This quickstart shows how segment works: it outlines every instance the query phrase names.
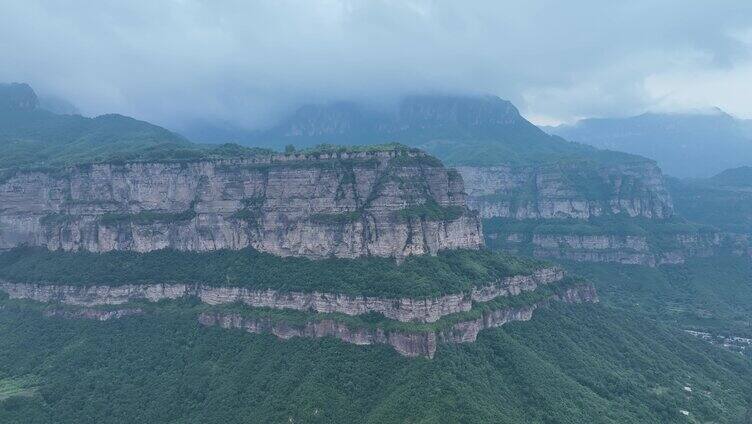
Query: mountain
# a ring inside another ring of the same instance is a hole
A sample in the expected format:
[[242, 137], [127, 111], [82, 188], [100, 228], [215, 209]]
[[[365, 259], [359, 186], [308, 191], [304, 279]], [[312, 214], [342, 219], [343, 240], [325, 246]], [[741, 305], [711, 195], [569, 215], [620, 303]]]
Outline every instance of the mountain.
[[163, 302], [162, 309], [142, 308], [142, 312], [110, 319], [76, 319], [53, 310], [5, 301], [0, 309], [0, 421], [7, 423], [121, 423], [144, 422], [220, 423], [271, 422], [349, 423], [428, 422], [516, 423], [527, 422], [576, 423], [687, 423], [683, 410], [696, 422], [743, 423], [749, 396], [750, 366], [747, 360], [671, 328], [648, 322], [636, 315], [595, 305], [569, 305], [543, 311], [530, 321], [483, 332], [477, 343], [442, 346], [433, 359], [402, 357], [386, 346], [353, 346], [329, 337], [315, 340], [297, 337], [282, 341], [273, 335], [201, 326], [190, 303]]
[[317, 143], [356, 143], [396, 141], [430, 152], [447, 164], [454, 166], [463, 178], [468, 195], [467, 204], [483, 218], [487, 245], [497, 249], [529, 254], [542, 258], [598, 262], [638, 263], [651, 266], [685, 261], [689, 257], [726, 254], [729, 242], [735, 246], [730, 251], [744, 251], [744, 241], [727, 240], [725, 235], [675, 216], [673, 203], [662, 172], [654, 161], [638, 155], [600, 149], [547, 134], [525, 119], [511, 103], [494, 96], [413, 96], [403, 99], [394, 111], [375, 111], [356, 103], [341, 103], [304, 106], [270, 130], [255, 135], [257, 144], [278, 147], [289, 144], [304, 146]]
[[58, 249], [95, 251], [128, 250], [144, 252], [167, 248], [190, 251], [253, 248], [283, 256], [331, 257], [383, 256], [401, 258], [412, 254], [435, 253], [440, 250], [462, 248], [476, 249], [483, 245], [479, 218], [466, 207], [462, 178], [453, 170], [448, 170], [436, 159], [420, 151], [400, 146], [384, 146], [341, 151], [321, 149], [304, 154], [281, 154], [259, 153], [251, 157], [220, 158], [194, 158], [189, 161], [148, 161], [87, 164], [49, 170], [21, 170], [6, 173], [0, 184], [0, 249], [9, 249], [23, 244]]
[[353, 144], [375, 142], [396, 141], [428, 151], [449, 165], [456, 166], [466, 181], [471, 204], [486, 218], [498, 216], [524, 218], [587, 218], [604, 214], [618, 214], [662, 218], [672, 215], [670, 200], [664, 187], [661, 173], [654, 162], [638, 156], [602, 150], [550, 136], [522, 117], [511, 103], [494, 96], [413, 96], [403, 99], [396, 111], [391, 113], [373, 111], [354, 103], [304, 106], [275, 127], [257, 136], [259, 145], [280, 146], [291, 144], [302, 146], [324, 142]]
[[707, 179], [669, 179], [669, 185], [678, 212], [696, 222], [712, 225], [732, 233], [745, 234], [752, 238], [752, 167], [740, 167], [726, 170]]
[[683, 113], [669, 114], [647, 113], [638, 116], [623, 118], [584, 119], [573, 125], [565, 125], [545, 128], [549, 132], [578, 142], [585, 143], [598, 147], [623, 151], [648, 157], [656, 160], [665, 172], [675, 177], [698, 177], [707, 178], [725, 169], [752, 164], [752, 126], [749, 121], [737, 119], [716, 108], [710, 113]]
[[124, 159], [142, 157], [150, 155], [157, 157], [171, 150], [173, 155], [179, 155], [179, 151], [195, 149], [193, 145], [182, 137], [158, 126], [120, 115], [111, 114], [90, 118], [74, 115], [56, 114], [42, 108], [34, 91], [27, 84], [0, 84], [0, 168], [32, 166], [52, 166], [119, 158]]
[[600, 151], [585, 145], [567, 142], [559, 137], [548, 135], [521, 116], [514, 104], [495, 96], [434, 96], [425, 95], [404, 97], [395, 110], [377, 111], [360, 104], [347, 102], [303, 106], [272, 128], [250, 135], [246, 143], [279, 149], [289, 144], [305, 147], [323, 143], [342, 144], [364, 144], [396, 142], [426, 150], [451, 165], [496, 165], [500, 163], [528, 164], [567, 159], [592, 158], [605, 161], [619, 161], [630, 157], [624, 154]]
[[716, 186], [720, 187], [744, 189], [752, 189], [752, 166], [745, 166], [737, 168], [728, 169], [710, 178], [710, 183]]
[[[276, 152], [233, 145], [203, 146], [148, 123], [111, 115], [91, 119], [45, 111], [29, 86], [7, 85], [2, 93], [3, 139], [0, 173], [0, 414], [2, 423], [259, 422], [467, 422], [742, 423], [751, 416], [752, 374], [749, 322], [749, 264], [746, 257], [715, 257], [705, 244], [723, 240], [677, 218], [658, 166], [639, 156], [603, 151], [547, 135], [522, 118], [512, 104], [494, 97], [410, 97], [394, 113], [376, 112], [351, 104], [306, 107], [271, 131], [255, 134], [277, 148], [292, 143], [346, 142], [357, 146], [327, 145]], [[618, 253], [635, 250], [652, 266], [590, 263], [594, 260], [625, 261]], [[395, 139], [440, 153], [447, 163], [463, 164], [456, 170], [417, 148], [398, 144], [364, 145]], [[744, 187], [745, 170], [720, 175], [718, 184]]]
[[78, 108], [74, 105], [66, 100], [55, 96], [40, 96], [39, 99], [39, 108], [56, 114], [73, 115], [80, 115]]

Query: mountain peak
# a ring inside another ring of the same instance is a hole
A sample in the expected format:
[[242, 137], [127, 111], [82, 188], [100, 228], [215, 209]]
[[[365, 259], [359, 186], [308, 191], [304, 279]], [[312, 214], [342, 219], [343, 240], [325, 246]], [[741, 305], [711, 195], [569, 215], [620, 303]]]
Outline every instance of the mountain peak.
[[39, 101], [35, 92], [27, 83], [12, 83], [8, 84], [0, 83], [0, 109], [21, 110], [32, 110], [38, 107]]
[[271, 131], [272, 134], [287, 137], [356, 137], [378, 134], [387, 139], [406, 131], [431, 130], [471, 133], [475, 130], [485, 130], [519, 124], [527, 122], [512, 103], [495, 96], [414, 95], [403, 98], [396, 109], [391, 112], [386, 112], [370, 109], [363, 105], [351, 102], [341, 102], [322, 104], [311, 104], [300, 107], [287, 119]]
[[436, 96], [422, 95], [408, 97], [403, 100], [400, 106], [399, 116], [401, 121], [422, 127], [429, 126], [457, 126], [468, 128], [515, 124], [523, 119], [513, 104], [496, 96]]

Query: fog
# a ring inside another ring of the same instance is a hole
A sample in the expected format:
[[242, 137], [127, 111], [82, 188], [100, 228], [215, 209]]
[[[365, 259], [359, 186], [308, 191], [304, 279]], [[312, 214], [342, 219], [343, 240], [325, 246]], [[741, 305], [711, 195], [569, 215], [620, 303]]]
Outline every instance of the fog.
[[748, 93], [752, 92], [752, 2], [746, 1], [548, 1], [505, 2], [501, 1], [265, 1], [59, 1], [5, 0], [0, 7], [0, 82], [28, 82], [41, 94], [70, 101], [86, 116], [116, 111], [178, 129], [195, 121], [225, 122], [250, 128], [268, 125], [302, 103], [355, 100], [386, 108], [402, 95], [418, 93], [490, 93], [513, 101], [527, 117], [538, 123], [568, 122], [586, 116], [622, 116], [650, 110], [681, 110], [717, 106], [741, 117], [752, 117]]

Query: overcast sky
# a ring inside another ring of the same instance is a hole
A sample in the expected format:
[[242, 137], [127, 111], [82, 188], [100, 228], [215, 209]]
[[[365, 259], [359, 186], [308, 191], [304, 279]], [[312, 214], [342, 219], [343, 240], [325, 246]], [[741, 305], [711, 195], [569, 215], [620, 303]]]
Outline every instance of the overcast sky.
[[194, 119], [222, 120], [250, 127], [267, 124], [301, 103], [352, 100], [388, 105], [401, 95], [413, 93], [490, 93], [513, 101], [528, 118], [539, 123], [571, 121], [580, 117], [629, 115], [649, 110], [687, 110], [718, 106], [738, 116], [752, 119], [752, 0], [509, 1], [377, 1], [311, 0], [227, 1], [195, 0], [67, 1], [3, 0], [0, 4], [0, 81], [28, 82], [39, 92], [70, 99], [87, 116], [115, 111], [177, 128]]

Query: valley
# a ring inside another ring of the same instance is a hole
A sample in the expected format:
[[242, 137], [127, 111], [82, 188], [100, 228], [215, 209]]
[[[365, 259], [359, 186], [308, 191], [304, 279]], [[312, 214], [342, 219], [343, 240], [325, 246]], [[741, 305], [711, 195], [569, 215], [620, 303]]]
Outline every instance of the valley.
[[[125, 117], [83, 118], [40, 110], [30, 87], [14, 86], [0, 113], [11, 122], [0, 136], [0, 150], [9, 160], [0, 171], [0, 338], [0, 413], [2, 422], [242, 422], [249, 415], [262, 422], [687, 422], [739, 423], [748, 417], [752, 392], [751, 333], [752, 255], [746, 209], [738, 207], [728, 216], [722, 201], [745, 198], [747, 177], [743, 169], [701, 181], [671, 179], [651, 159], [588, 147], [548, 135], [523, 118], [511, 103], [495, 97], [406, 97], [396, 115], [377, 115], [356, 105], [306, 106], [272, 129], [254, 135], [255, 146], [196, 144], [167, 130]], [[71, 125], [70, 138], [54, 136]]]

